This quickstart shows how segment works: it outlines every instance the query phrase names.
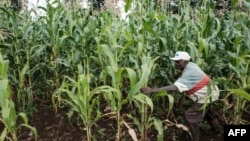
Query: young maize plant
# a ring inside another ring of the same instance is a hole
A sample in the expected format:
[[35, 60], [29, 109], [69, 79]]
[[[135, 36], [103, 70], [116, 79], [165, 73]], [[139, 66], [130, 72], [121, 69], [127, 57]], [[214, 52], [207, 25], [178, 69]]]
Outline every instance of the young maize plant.
[[[91, 81], [93, 77], [93, 75], [83, 73], [85, 74], [79, 74], [77, 80], [75, 80], [69, 77], [65, 77], [65, 78], [61, 86], [56, 93], [54, 93], [53, 97], [53, 101], [57, 100], [58, 101], [63, 104], [68, 105], [70, 109], [69, 109], [68, 113], [70, 120], [75, 112], [81, 120], [85, 127], [87, 136], [87, 141], [91, 141], [94, 138], [92, 134], [92, 126], [99, 120], [101, 116], [100, 107], [101, 98], [103, 94], [107, 94], [110, 95], [110, 94], [119, 92], [119, 91], [111, 87], [107, 86], [102, 86], [94, 88], [91, 87]], [[67, 97], [62, 96], [62, 95], [66, 94]], [[61, 106], [60, 103], [59, 106]]]
[[[108, 80], [108, 76], [111, 77], [111, 87], [115, 89], [117, 89], [118, 90], [113, 92], [115, 93], [109, 93], [105, 96], [113, 111], [115, 111], [116, 114], [117, 128], [116, 140], [118, 141], [120, 140], [121, 126], [121, 114], [120, 114], [123, 103], [124, 105], [124, 100], [122, 96], [122, 92], [120, 88], [122, 87], [123, 78], [123, 74], [125, 70], [123, 67], [119, 67], [118, 62], [118, 58], [116, 54], [111, 51], [111, 48], [106, 45], [100, 45], [99, 48], [99, 54], [102, 61], [106, 61], [107, 65], [108, 66], [104, 67], [101, 77], [104, 81], [107, 81]], [[105, 60], [105, 57], [109, 58], [107, 59], [109, 60]]]
[[[95, 93], [92, 93], [94, 92], [90, 90], [90, 85], [91, 75], [87, 75], [83, 74], [78, 76], [77, 80], [73, 80], [72, 78], [66, 77], [66, 78], [63, 82], [60, 89], [58, 90], [56, 95], [57, 99], [61, 99], [59, 100], [63, 102], [63, 104], [69, 105], [70, 108], [68, 112], [69, 114], [69, 118], [72, 118], [73, 114], [73, 113], [77, 113], [81, 120], [85, 126], [88, 141], [91, 141], [92, 133], [91, 127], [100, 116], [99, 107], [99, 102], [98, 97], [95, 97]], [[67, 97], [68, 98], [63, 98], [61, 95], [66, 93]]]

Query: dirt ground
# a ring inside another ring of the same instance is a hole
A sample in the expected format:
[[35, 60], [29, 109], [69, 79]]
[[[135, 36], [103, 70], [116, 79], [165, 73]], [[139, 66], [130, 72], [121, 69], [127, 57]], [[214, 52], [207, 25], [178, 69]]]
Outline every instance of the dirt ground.
[[[74, 123], [70, 123], [67, 117], [66, 112], [62, 111], [55, 112], [53, 108], [44, 104], [40, 104], [42, 105], [38, 105], [38, 110], [30, 121], [30, 125], [36, 128], [38, 132], [38, 141], [86, 141], [86, 133], [84, 129], [80, 128], [81, 126]], [[105, 141], [115, 141], [115, 134], [116, 134], [115, 130], [116, 122], [109, 119], [104, 118], [96, 124], [93, 128], [93, 134], [96, 140]], [[178, 132], [171, 132], [171, 134], [164, 136], [164, 141], [188, 141], [187, 136], [188, 137], [187, 133], [183, 131], [178, 131], [181, 129], [173, 129]], [[200, 141], [223, 141], [223, 135], [218, 134], [212, 131], [207, 131], [201, 130], [201, 136]], [[19, 130], [19, 141], [33, 141], [34, 139], [32, 132], [26, 129]], [[156, 141], [156, 136], [157, 136], [156, 132], [150, 132], [148, 136], [148, 141]], [[121, 141], [133, 141], [129, 134], [124, 132]]]

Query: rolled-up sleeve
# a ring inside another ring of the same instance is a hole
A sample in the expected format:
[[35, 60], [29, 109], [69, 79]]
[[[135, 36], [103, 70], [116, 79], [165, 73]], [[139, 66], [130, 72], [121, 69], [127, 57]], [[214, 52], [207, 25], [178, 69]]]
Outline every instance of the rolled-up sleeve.
[[182, 93], [183, 92], [188, 90], [188, 87], [182, 83], [181, 83], [177, 81], [173, 84], [178, 88], [178, 91]]

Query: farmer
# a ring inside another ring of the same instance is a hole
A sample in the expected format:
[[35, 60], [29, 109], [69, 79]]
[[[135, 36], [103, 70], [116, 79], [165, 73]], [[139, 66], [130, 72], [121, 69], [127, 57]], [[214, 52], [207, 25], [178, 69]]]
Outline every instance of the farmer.
[[178, 51], [173, 58], [169, 58], [174, 61], [175, 65], [176, 68], [180, 70], [180, 75], [178, 79], [171, 85], [159, 88], [154, 88], [146, 87], [140, 88], [141, 92], [146, 94], [155, 93], [164, 90], [168, 92], [179, 91], [177, 92], [183, 93], [187, 96], [193, 101], [193, 105], [183, 113], [186, 120], [187, 124], [192, 136], [191, 137], [191, 141], [198, 141], [199, 139], [200, 134], [199, 129], [199, 123], [203, 121], [204, 119], [204, 109], [201, 109], [204, 103], [210, 103], [216, 100], [218, 100], [219, 95], [219, 91], [217, 86], [212, 86], [210, 82], [211, 80], [208, 75], [205, 74], [197, 64], [190, 62], [191, 57], [190, 56], [187, 52], [182, 51]]

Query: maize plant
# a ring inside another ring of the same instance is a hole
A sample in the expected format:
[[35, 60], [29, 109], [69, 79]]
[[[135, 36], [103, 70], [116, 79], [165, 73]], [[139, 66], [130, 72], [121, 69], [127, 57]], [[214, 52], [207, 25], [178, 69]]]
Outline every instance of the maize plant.
[[[100, 105], [102, 94], [109, 94], [113, 92], [117, 92], [118, 90], [112, 88], [107, 86], [103, 86], [93, 89], [89, 86], [91, 86], [91, 75], [89, 74], [80, 74], [77, 80], [73, 80], [72, 78], [66, 77], [64, 82], [63, 82], [61, 87], [55, 94], [53, 100], [59, 99], [65, 105], [69, 105], [69, 118], [71, 119], [74, 113], [78, 115], [85, 127], [87, 135], [87, 140], [90, 141], [94, 138], [92, 134], [92, 127], [101, 116], [100, 107]], [[63, 98], [65, 93], [66, 94], [68, 98]]]
[[[3, 60], [1, 53], [0, 55], [0, 109], [1, 107], [0, 116], [0, 121], [4, 124], [4, 128], [2, 132], [1, 133], [0, 139], [3, 140], [9, 140], [18, 141], [18, 133], [17, 135], [18, 130], [22, 127], [26, 127], [30, 129], [33, 133], [35, 139], [36, 141], [38, 136], [37, 133], [36, 128], [33, 127], [29, 125], [28, 120], [28, 119], [25, 113], [21, 112], [17, 114], [15, 109], [15, 105], [11, 98], [11, 90], [9, 85], [8, 74], [7, 75], [9, 65], [9, 61], [7, 60]], [[19, 124], [17, 123], [18, 117], [20, 117], [23, 119], [23, 123]]]

